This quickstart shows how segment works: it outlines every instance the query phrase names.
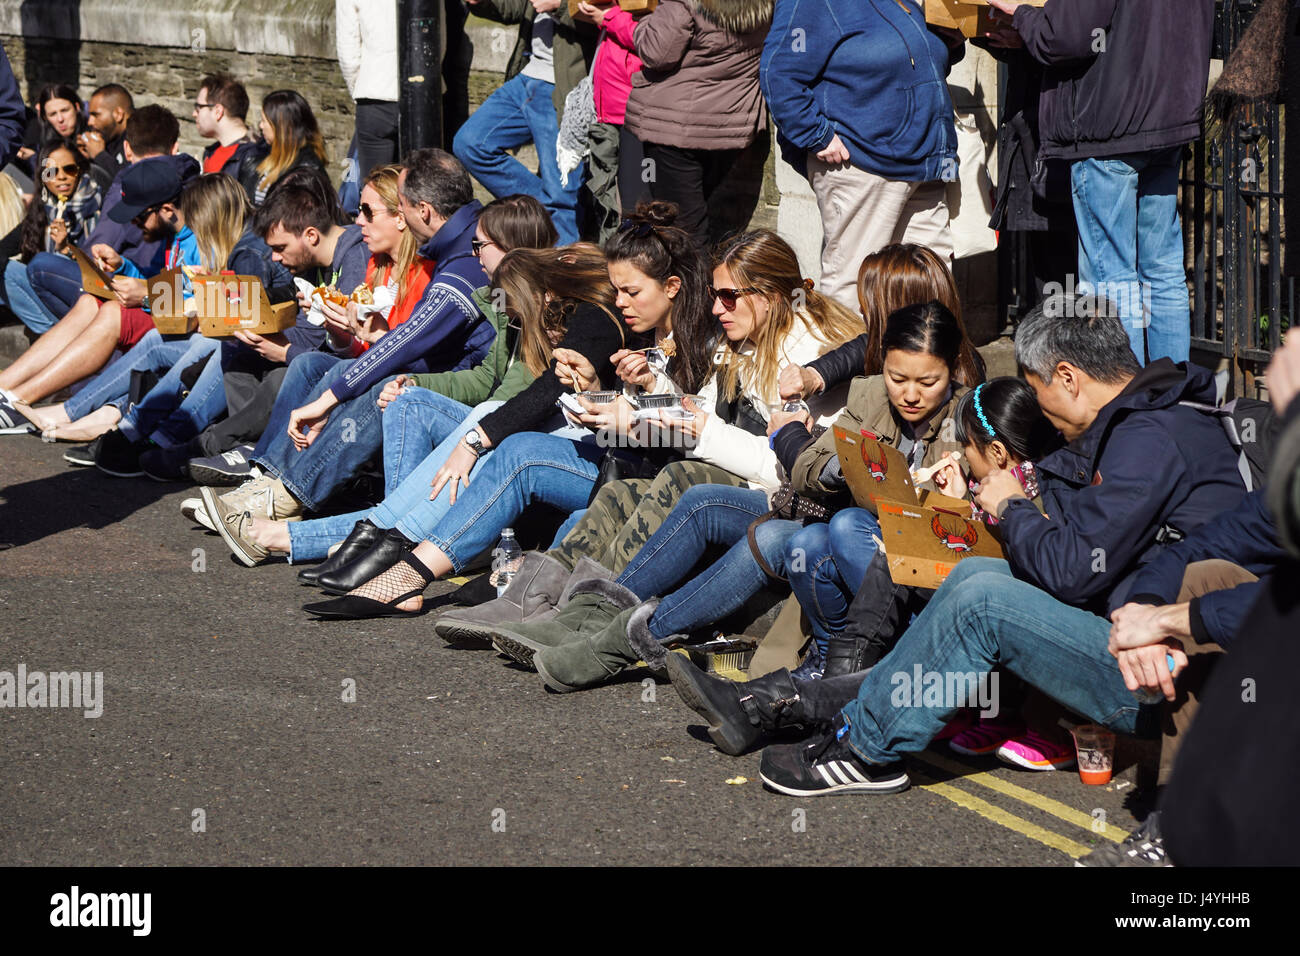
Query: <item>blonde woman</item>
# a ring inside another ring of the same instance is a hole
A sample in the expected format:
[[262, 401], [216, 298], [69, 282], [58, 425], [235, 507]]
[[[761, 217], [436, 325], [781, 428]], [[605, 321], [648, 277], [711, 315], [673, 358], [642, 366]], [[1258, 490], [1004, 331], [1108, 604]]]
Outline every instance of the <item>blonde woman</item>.
[[315, 166], [324, 170], [327, 160], [323, 138], [311, 107], [300, 94], [292, 90], [278, 90], [270, 93], [263, 100], [259, 128], [266, 146], [266, 154], [255, 168], [255, 173], [244, 180], [243, 185], [253, 203], [260, 206], [275, 183], [290, 170], [304, 166]]

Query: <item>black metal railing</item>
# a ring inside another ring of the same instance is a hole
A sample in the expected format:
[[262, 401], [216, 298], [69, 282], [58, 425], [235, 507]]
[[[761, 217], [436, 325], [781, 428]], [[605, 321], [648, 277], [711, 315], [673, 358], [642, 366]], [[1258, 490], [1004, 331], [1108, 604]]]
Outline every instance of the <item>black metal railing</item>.
[[[1193, 349], [1227, 360], [1230, 396], [1256, 393], [1255, 380], [1295, 316], [1296, 278], [1282, 276], [1283, 202], [1283, 148], [1281, 110], [1276, 104], [1246, 106], [1193, 145], [1183, 169], [1181, 209], [1191, 294]], [[1222, 0], [1216, 31], [1216, 55], [1225, 59], [1239, 41], [1258, 5], [1257, 0]]]

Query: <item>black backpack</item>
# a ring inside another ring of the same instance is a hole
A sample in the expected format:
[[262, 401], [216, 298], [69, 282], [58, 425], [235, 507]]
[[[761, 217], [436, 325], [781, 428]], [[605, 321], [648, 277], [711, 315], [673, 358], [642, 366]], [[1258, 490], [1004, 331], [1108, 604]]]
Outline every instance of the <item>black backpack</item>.
[[1240, 398], [1219, 407], [1184, 401], [1180, 404], [1214, 416], [1218, 419], [1231, 445], [1238, 455], [1238, 466], [1248, 493], [1264, 486], [1280, 428], [1278, 416], [1270, 403], [1254, 399]]

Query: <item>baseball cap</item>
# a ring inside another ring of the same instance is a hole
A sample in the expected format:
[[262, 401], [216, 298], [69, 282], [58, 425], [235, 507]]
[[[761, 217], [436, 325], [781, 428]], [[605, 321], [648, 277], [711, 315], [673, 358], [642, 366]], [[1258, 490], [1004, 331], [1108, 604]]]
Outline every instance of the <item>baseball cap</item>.
[[138, 161], [129, 167], [121, 176], [121, 200], [109, 210], [109, 218], [120, 224], [129, 223], [147, 209], [177, 199], [182, 189], [181, 179], [174, 165], [164, 157], [154, 157]]

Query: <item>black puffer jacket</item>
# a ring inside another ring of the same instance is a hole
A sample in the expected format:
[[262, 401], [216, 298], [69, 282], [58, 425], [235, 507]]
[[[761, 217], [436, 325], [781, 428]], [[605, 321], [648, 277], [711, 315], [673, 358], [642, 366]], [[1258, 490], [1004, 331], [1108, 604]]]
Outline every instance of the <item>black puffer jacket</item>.
[[1201, 106], [1206, 93], [1215, 10], [1214, 0], [1048, 0], [1042, 8], [1020, 6], [1012, 22], [1032, 56], [1047, 67], [1039, 109], [1043, 158], [1058, 157], [1072, 160], [1158, 150], [1191, 142], [1201, 134]]

